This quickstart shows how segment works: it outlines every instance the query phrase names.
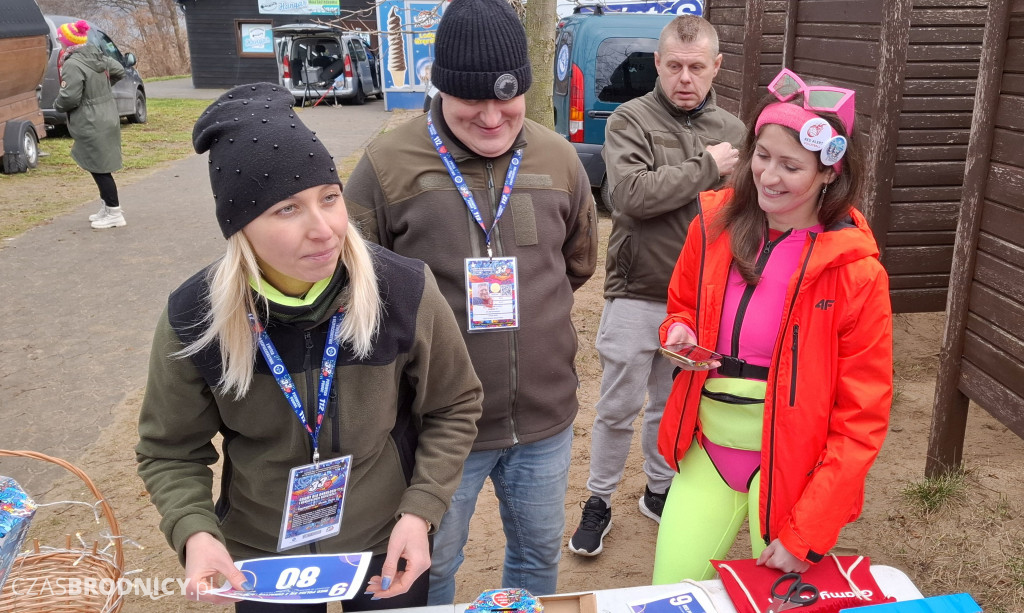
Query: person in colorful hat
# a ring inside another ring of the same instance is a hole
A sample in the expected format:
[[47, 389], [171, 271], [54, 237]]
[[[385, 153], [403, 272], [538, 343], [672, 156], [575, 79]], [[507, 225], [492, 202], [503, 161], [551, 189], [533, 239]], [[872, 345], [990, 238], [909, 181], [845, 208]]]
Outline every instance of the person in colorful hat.
[[70, 155], [80, 167], [91, 174], [99, 189], [102, 204], [99, 211], [89, 217], [92, 228], [101, 229], [125, 226], [126, 222], [120, 205], [116, 183], [111, 173], [122, 168], [120, 119], [111, 86], [126, 76], [123, 66], [103, 53], [99, 47], [86, 44], [90, 27], [85, 20], [63, 24], [57, 28], [57, 37], [63, 47], [58, 58], [58, 70], [60, 89], [54, 104], [56, 110], [67, 114], [67, 128], [74, 141]]
[[659, 430], [659, 450], [676, 472], [658, 531], [653, 583], [709, 578], [715, 573], [709, 561], [726, 555], [745, 517], [749, 517], [751, 550], [760, 564], [786, 572], [803, 572], [831, 550], [843, 526], [858, 517], [863, 504], [865, 479], [886, 435], [892, 396], [892, 318], [888, 279], [870, 228], [857, 207], [862, 190], [861, 135], [854, 133], [854, 91], [805, 83], [797, 74], [784, 69], [769, 86], [770, 93], [755, 111], [729, 188], [699, 195], [699, 214], [691, 225], [668, 290], [668, 314], [660, 328], [661, 345], [673, 351], [697, 344], [723, 356], [702, 367], [672, 360], [682, 370], [675, 378]]
[[[430, 556], [428, 533], [436, 530], [458, 484], [481, 410], [482, 391], [453, 315], [427, 265], [364, 242], [348, 214], [335, 162], [319, 138], [294, 114], [292, 94], [275, 84], [262, 83], [237, 87], [224, 93], [196, 122], [192, 140], [197, 153], [209, 153], [209, 172], [219, 226], [226, 240], [226, 254], [172, 291], [155, 333], [146, 392], [139, 415], [138, 471], [162, 518], [160, 527], [184, 566], [189, 597], [223, 603], [225, 598], [208, 592], [224, 575], [236, 589], [250, 589], [232, 561], [286, 554], [370, 552], [369, 583], [343, 605], [347, 612], [426, 605]], [[326, 603], [291, 605], [242, 600], [235, 605], [236, 613], [326, 612]], [[213, 438], [223, 435], [220, 497], [214, 504], [210, 466], [219, 458]], [[344, 490], [321, 491], [303, 507], [305, 483], [344, 483]]]

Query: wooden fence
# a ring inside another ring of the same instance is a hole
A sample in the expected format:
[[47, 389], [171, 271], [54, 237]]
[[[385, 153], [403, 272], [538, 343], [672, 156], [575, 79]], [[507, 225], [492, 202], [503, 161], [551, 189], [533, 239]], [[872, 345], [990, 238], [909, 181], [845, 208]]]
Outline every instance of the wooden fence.
[[1024, 0], [992, 0], [988, 9], [972, 127], [968, 149], [961, 212], [953, 256], [946, 329], [941, 354], [926, 472], [931, 477], [960, 467], [969, 401], [973, 400], [1019, 436], [1024, 437]]
[[944, 310], [951, 266], [987, 2], [978, 0], [715, 0], [706, 14], [719, 33], [724, 61], [716, 85], [720, 105], [745, 119], [782, 65], [806, 78], [823, 80], [857, 91], [856, 133], [868, 143], [867, 190], [862, 208], [872, 226], [890, 276], [893, 307], [898, 312]]

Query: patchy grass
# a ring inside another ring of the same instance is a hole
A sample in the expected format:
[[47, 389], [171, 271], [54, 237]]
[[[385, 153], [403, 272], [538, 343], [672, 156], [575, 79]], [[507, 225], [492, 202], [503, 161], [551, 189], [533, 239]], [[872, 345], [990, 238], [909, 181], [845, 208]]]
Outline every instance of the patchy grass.
[[983, 482], [984, 470], [971, 470], [936, 479], [911, 484], [901, 493], [903, 503], [890, 510], [884, 526], [879, 526], [880, 542], [888, 543], [872, 556], [874, 562], [897, 566], [913, 577], [916, 585], [925, 596], [969, 592], [986, 612], [1019, 613], [1024, 610], [1024, 542], [1019, 504]]
[[[74, 162], [69, 154], [74, 140], [64, 135], [44, 138], [40, 143], [40, 150], [46, 154], [35, 169], [16, 175], [0, 175], [0, 239], [10, 238], [77, 208], [81, 203], [98, 197], [98, 191], [90, 175]], [[191, 135], [196, 119], [209, 104], [208, 100], [150, 98], [148, 102], [149, 115], [147, 124], [122, 124], [122, 154], [124, 168], [113, 175], [119, 186], [129, 183], [158, 169], [168, 162], [192, 155]], [[345, 181], [362, 154], [361, 149], [339, 161], [339, 175]], [[381, 131], [387, 131], [413, 116], [412, 111], [394, 112]]]
[[918, 511], [925, 514], [933, 513], [948, 504], [965, 501], [966, 495], [966, 473], [962, 471], [956, 471], [942, 476], [928, 479], [908, 485], [902, 492], [903, 497]]
[[[38, 167], [26, 173], [0, 176], [0, 239], [12, 237], [76, 208], [84, 201], [97, 197], [98, 191], [89, 173], [79, 168], [70, 155], [73, 139], [66, 135], [46, 138], [40, 141], [40, 149], [45, 155], [40, 158]], [[115, 179], [120, 184], [148, 174], [167, 162], [183, 158], [192, 153], [191, 138], [192, 127], [199, 115], [208, 106], [209, 100], [148, 99], [148, 124], [122, 124], [122, 153], [124, 169], [115, 173]]]

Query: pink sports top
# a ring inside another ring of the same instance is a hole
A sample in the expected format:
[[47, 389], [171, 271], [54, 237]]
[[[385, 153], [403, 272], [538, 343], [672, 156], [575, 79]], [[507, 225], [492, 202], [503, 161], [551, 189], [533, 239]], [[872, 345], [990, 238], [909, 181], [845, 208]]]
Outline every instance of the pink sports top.
[[[724, 355], [731, 355], [758, 366], [769, 366], [778, 334], [789, 283], [798, 266], [808, 232], [822, 232], [822, 226], [816, 225], [808, 228], [783, 232], [769, 229], [769, 242], [763, 245], [754, 266], [761, 274], [759, 284], [748, 287], [735, 264], [731, 267], [724, 295], [720, 331], [715, 351]], [[713, 370], [710, 376], [719, 376]]]

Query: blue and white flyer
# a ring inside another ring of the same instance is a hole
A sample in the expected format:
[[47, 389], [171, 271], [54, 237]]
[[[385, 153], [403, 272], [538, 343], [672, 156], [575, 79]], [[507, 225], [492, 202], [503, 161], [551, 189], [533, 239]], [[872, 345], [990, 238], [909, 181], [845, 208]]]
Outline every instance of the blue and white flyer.
[[214, 591], [217, 595], [236, 599], [273, 602], [285, 604], [305, 603], [309, 604], [351, 599], [365, 589], [363, 582], [372, 554], [368, 552], [349, 554], [329, 554], [269, 557], [238, 561], [234, 563], [246, 576], [246, 581], [254, 587], [250, 590], [236, 590], [228, 584]]
[[691, 590], [685, 589], [677, 593], [648, 600], [628, 602], [632, 613], [716, 613], [716, 610], [705, 593], [698, 589]]

